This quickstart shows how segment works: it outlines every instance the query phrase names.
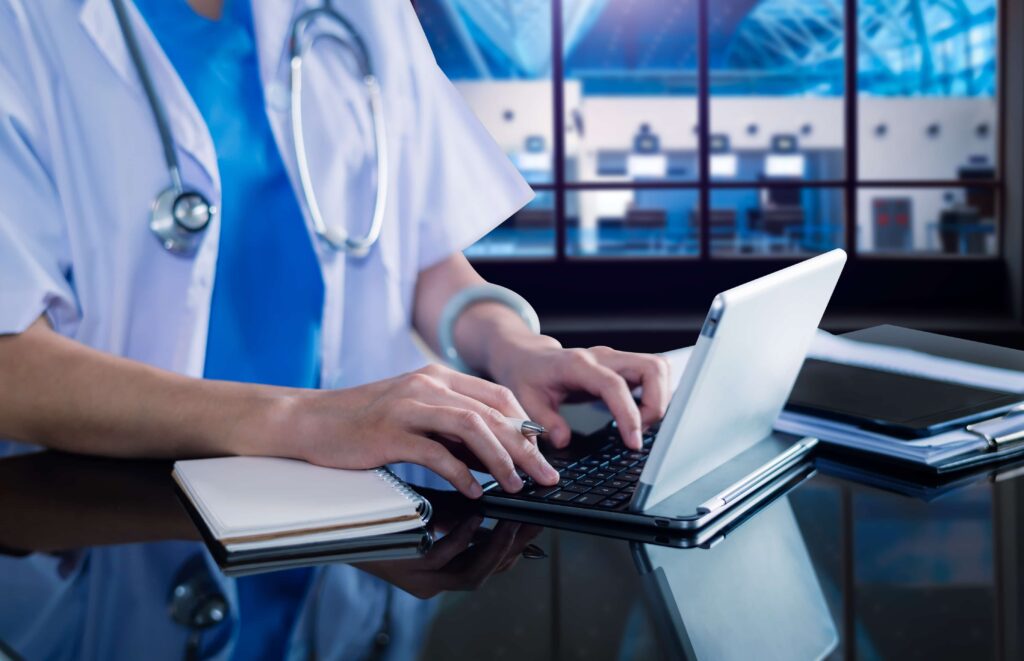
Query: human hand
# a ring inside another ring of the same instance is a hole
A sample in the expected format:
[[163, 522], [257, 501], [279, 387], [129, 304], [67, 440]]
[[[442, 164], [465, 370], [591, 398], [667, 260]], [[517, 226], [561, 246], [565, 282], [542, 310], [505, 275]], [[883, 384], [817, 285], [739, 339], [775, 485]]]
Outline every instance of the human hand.
[[525, 549], [541, 531], [541, 527], [500, 520], [493, 531], [481, 527], [482, 517], [474, 515], [460, 521], [423, 556], [415, 559], [361, 563], [355, 566], [380, 578], [421, 599], [427, 599], [445, 591], [468, 591], [477, 589], [492, 575], [506, 571], [516, 564]]
[[297, 446], [289, 446], [288, 451], [309, 462], [332, 467], [362, 469], [398, 462], [413, 462], [434, 470], [469, 498], [478, 498], [483, 490], [470, 471], [470, 465], [488, 471], [506, 491], [517, 492], [524, 483], [516, 472], [517, 466], [543, 485], [554, 485], [560, 477], [539, 452], [535, 439], [527, 438], [505, 419], [528, 417], [508, 388], [437, 365], [431, 365], [415, 372], [359, 387], [332, 391], [301, 391], [288, 399], [286, 415], [275, 417], [285, 423], [262, 432], [280, 438], [297, 439]]
[[[490, 372], [497, 382], [509, 387], [532, 419], [547, 427], [547, 437], [555, 447], [564, 447], [570, 442], [571, 428], [558, 412], [558, 407], [572, 395], [582, 393], [600, 398], [607, 405], [616, 421], [625, 445], [637, 451], [642, 445], [642, 431], [663, 417], [670, 398], [669, 363], [661, 356], [623, 352], [601, 346], [584, 349], [564, 349], [553, 338], [533, 335], [512, 338], [502, 342], [495, 342], [490, 363]], [[637, 386], [642, 386], [641, 404], [637, 406], [630, 391]]]

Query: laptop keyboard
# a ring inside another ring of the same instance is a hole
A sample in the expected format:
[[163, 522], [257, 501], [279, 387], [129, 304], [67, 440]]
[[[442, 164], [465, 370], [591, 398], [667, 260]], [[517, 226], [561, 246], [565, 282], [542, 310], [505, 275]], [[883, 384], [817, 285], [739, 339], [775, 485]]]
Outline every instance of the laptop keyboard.
[[517, 471], [525, 485], [518, 493], [509, 493], [496, 486], [487, 493], [505, 499], [543, 501], [577, 507], [611, 511], [624, 510], [629, 504], [653, 444], [655, 431], [651, 431], [644, 437], [642, 450], [635, 451], [623, 446], [618, 430], [612, 426], [574, 444], [563, 450], [547, 450], [542, 453], [561, 476], [559, 483], [553, 486], [539, 485], [522, 471]]

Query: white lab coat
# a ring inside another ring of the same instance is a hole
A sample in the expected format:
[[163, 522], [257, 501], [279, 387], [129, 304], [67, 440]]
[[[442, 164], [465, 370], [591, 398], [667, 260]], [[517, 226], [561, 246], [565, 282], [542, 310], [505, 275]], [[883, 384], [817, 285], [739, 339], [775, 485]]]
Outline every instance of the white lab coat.
[[[201, 553], [216, 589], [228, 603], [228, 619], [202, 633], [199, 658], [216, 661], [234, 658], [239, 634], [240, 608], [235, 580], [222, 575], [200, 542], [169, 541], [81, 549], [80, 555], [70, 557], [38, 553], [25, 557], [0, 555], [0, 641], [28, 659], [92, 661], [183, 659], [190, 630], [173, 620], [169, 612], [172, 591], [186, 562]], [[392, 639], [378, 659], [408, 659], [417, 657], [440, 599], [422, 600], [348, 564], [315, 567], [305, 598], [296, 606], [295, 623], [286, 646], [286, 660], [371, 658], [377, 632], [386, 629]]]
[[[108, 0], [0, 0], [0, 334], [18, 333], [44, 313], [59, 332], [92, 347], [188, 375], [202, 375], [220, 226], [214, 219], [195, 258], [183, 258], [166, 253], [147, 227], [152, 199], [169, 184], [156, 127]], [[418, 271], [471, 244], [531, 199], [531, 191], [437, 67], [409, 0], [343, 2], [343, 11], [365, 39], [381, 82], [390, 145], [389, 203], [380, 240], [366, 259], [350, 258], [327, 249], [312, 235], [325, 282], [321, 355], [322, 387], [340, 387], [364, 383], [418, 367], [423, 362], [410, 333], [411, 300]], [[304, 72], [304, 118], [313, 179], [328, 223], [344, 222], [355, 233], [365, 232], [372, 210], [375, 168], [370, 120], [361, 87], [337, 49], [318, 47]], [[168, 113], [186, 183], [220, 204], [220, 185], [214, 149], [201, 115], [140, 15], [129, 7], [143, 54]], [[253, 0], [258, 54], [270, 123], [295, 189], [299, 190], [288, 121], [287, 39], [291, 18], [309, 2], [287, 0]]]

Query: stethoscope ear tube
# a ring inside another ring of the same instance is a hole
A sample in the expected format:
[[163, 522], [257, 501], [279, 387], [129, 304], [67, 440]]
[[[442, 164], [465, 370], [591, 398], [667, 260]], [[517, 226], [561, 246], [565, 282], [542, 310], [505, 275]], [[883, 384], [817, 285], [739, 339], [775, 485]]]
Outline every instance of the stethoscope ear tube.
[[[292, 35], [290, 66], [290, 124], [297, 168], [304, 202], [317, 236], [333, 249], [355, 257], [365, 257], [379, 238], [383, 223], [386, 205], [389, 173], [386, 130], [380, 86], [371, 68], [368, 52], [349, 24], [335, 12], [329, 8], [307, 11], [296, 20]], [[374, 210], [370, 226], [365, 235], [353, 238], [344, 228], [327, 226], [312, 180], [303, 127], [302, 96], [304, 58], [319, 39], [329, 39], [338, 43], [353, 53], [362, 70], [372, 121], [377, 165]], [[351, 43], [331, 33], [309, 35], [305, 29], [320, 12], [340, 22], [353, 38]]]

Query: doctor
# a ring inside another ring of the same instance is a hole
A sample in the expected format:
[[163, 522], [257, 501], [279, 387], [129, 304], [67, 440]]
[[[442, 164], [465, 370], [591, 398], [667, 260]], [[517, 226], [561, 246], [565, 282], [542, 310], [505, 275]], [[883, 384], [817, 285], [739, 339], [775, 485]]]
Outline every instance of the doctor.
[[[319, 3], [238, 0], [71, 0], [61, 3], [0, 0], [0, 436], [70, 451], [125, 457], [172, 457], [235, 454], [274, 455], [352, 469], [406, 461], [432, 469], [470, 498], [482, 492], [468, 467], [484, 467], [509, 491], [522, 487], [516, 466], [546, 485], [558, 475], [504, 416], [533, 419], [546, 426], [555, 446], [568, 444], [570, 432], [556, 408], [570, 393], [583, 391], [606, 401], [630, 446], [639, 448], [641, 429], [662, 416], [668, 399], [667, 367], [661, 359], [603, 348], [567, 349], [528, 327], [529, 312], [511, 295], [494, 296], [460, 252], [527, 203], [532, 193], [438, 68], [408, 0], [337, 1], [312, 15], [301, 12]], [[439, 352], [446, 327], [453, 339], [447, 351], [493, 382], [424, 362], [413, 332]], [[296, 72], [291, 44], [310, 46]], [[644, 386], [639, 408], [629, 390]]]

